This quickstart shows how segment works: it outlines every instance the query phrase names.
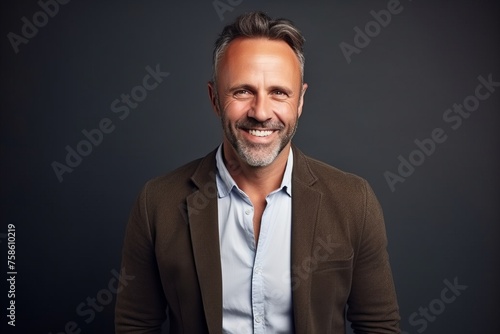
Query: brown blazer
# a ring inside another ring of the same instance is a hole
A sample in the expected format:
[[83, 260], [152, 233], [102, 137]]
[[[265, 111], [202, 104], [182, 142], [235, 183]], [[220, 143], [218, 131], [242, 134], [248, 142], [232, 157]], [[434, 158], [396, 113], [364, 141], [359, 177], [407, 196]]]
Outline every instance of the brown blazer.
[[[365, 180], [307, 157], [294, 146], [294, 166], [292, 176], [292, 232], [291, 249], [293, 317], [296, 333], [345, 333], [345, 313], [352, 324], [355, 333], [399, 333], [399, 311], [386, 247], [387, 241], [381, 208], [372, 190]], [[159, 333], [168, 312], [171, 333], [222, 333], [222, 293], [218, 225], [215, 150], [205, 157], [192, 162], [164, 176], [149, 181], [142, 190], [132, 211], [124, 240], [122, 271], [129, 277], [121, 286], [117, 298], [115, 313], [116, 333]]]

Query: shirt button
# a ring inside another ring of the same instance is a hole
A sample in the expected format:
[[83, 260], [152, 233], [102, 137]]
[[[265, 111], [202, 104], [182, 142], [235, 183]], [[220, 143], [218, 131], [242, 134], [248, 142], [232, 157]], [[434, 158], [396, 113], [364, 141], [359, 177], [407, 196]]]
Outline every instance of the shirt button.
[[249, 214], [253, 211], [250, 209], [246, 209], [245, 212], [246, 215], [251, 215]]
[[262, 272], [262, 268], [261, 267], [257, 267], [256, 269], [255, 267], [255, 271], [257, 274], [261, 274]]
[[258, 314], [255, 318], [255, 322], [258, 323], [260, 323], [262, 320], [261, 316], [259, 315]]

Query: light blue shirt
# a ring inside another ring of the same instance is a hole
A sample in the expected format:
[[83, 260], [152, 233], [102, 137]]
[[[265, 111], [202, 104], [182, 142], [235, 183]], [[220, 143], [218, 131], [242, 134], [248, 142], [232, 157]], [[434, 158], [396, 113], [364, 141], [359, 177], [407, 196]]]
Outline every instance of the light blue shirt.
[[266, 197], [267, 204], [263, 212], [257, 248], [255, 244], [253, 222], [253, 206], [249, 198], [236, 184], [223, 162], [221, 144], [216, 155], [217, 171], [218, 213], [223, 292], [223, 333], [241, 334], [252, 333], [256, 334], [267, 333], [293, 333], [292, 302], [290, 272], [291, 218], [291, 177], [293, 165], [293, 154], [291, 148], [281, 186]]

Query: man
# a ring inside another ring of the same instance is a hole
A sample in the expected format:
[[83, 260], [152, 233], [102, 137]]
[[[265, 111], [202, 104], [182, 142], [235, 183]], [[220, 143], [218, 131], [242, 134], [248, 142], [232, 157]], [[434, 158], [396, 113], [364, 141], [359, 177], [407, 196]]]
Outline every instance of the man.
[[291, 143], [303, 106], [307, 84], [303, 83], [303, 37], [289, 20], [273, 20], [261, 12], [254, 12], [240, 17], [224, 29], [215, 46], [213, 63], [214, 75], [207, 88], [214, 111], [221, 120], [223, 131], [223, 144], [202, 159], [194, 161], [162, 177], [149, 181], [142, 191], [131, 214], [124, 243], [122, 266], [126, 273], [136, 278], [123, 285], [116, 304], [116, 333], [158, 333], [167, 316], [171, 333], [345, 333], [345, 317], [351, 322], [355, 333], [399, 333], [399, 313], [386, 248], [386, 237], [381, 209], [371, 189], [365, 180], [307, 157]]

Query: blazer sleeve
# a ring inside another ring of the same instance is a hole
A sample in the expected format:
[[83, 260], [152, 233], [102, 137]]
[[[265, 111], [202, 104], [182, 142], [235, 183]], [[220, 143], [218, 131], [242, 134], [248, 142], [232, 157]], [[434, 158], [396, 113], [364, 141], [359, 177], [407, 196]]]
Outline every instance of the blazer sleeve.
[[122, 272], [126, 273], [128, 280], [120, 280], [115, 309], [115, 329], [117, 334], [123, 334], [161, 333], [161, 327], [166, 317], [166, 302], [158, 270], [155, 252], [154, 235], [148, 213], [147, 183], [136, 201], [131, 213], [126, 229], [122, 254]]
[[362, 224], [359, 228], [355, 256], [351, 291], [348, 300], [347, 318], [351, 323], [354, 333], [400, 333], [399, 324], [400, 320], [399, 311], [387, 250], [387, 240], [382, 210], [370, 186], [364, 180], [364, 216], [362, 220]]

